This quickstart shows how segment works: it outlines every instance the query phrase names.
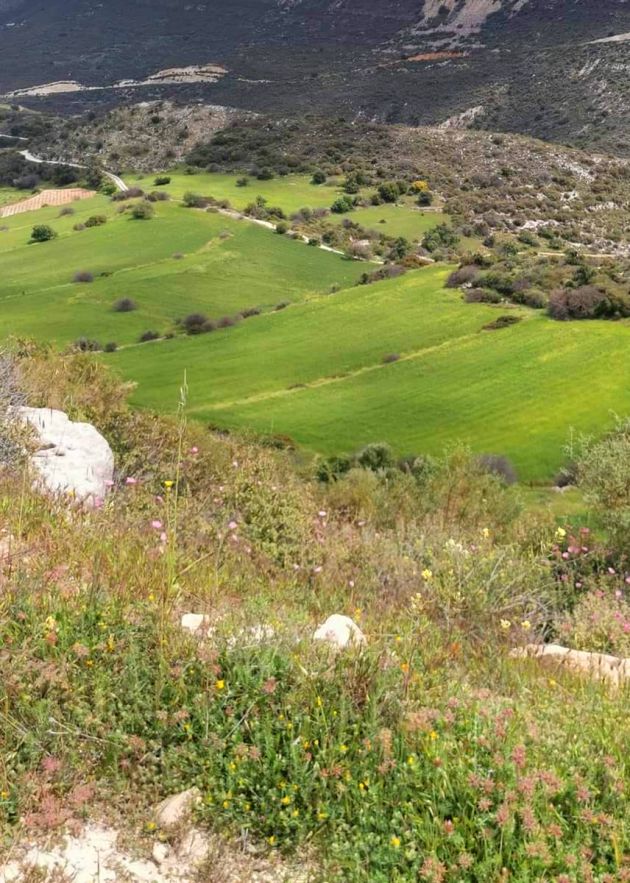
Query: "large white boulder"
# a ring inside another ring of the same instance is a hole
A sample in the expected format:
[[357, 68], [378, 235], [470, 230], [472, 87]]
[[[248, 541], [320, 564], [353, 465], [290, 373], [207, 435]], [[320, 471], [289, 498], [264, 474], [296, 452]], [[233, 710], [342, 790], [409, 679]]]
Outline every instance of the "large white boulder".
[[31, 463], [38, 474], [38, 483], [51, 493], [64, 493], [87, 505], [94, 505], [105, 497], [109, 485], [113, 479], [114, 459], [110, 446], [92, 424], [72, 422], [63, 411], [23, 407], [18, 410], [21, 418], [33, 428], [39, 439], [40, 447], [31, 457]]
[[630, 678], [630, 658], [626, 659], [595, 652], [581, 651], [568, 648], [555, 644], [546, 644], [536, 645], [532, 644], [512, 649], [509, 657], [516, 658], [535, 658], [545, 665], [555, 667], [564, 667], [576, 672], [583, 673], [596, 679], [608, 682], [617, 687]]
[[351, 645], [362, 645], [366, 643], [366, 638], [360, 629], [352, 619], [346, 616], [338, 614], [334, 614], [329, 617], [315, 632], [313, 636], [314, 640], [326, 642], [341, 649], [345, 648]]

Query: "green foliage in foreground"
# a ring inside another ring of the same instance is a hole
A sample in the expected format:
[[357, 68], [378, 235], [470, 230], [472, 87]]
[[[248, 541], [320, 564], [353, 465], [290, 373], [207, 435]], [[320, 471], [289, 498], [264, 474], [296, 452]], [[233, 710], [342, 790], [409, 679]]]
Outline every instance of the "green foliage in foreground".
[[[72, 606], [53, 596], [45, 606], [14, 598], [1, 637], [20, 652], [3, 686], [4, 695], [21, 694], [9, 706], [22, 734], [8, 759], [10, 769], [43, 767], [54, 791], [73, 768], [89, 767], [98, 779], [109, 780], [115, 791], [157, 787], [166, 793], [197, 785], [205, 798], [199, 815], [217, 828], [244, 832], [274, 848], [293, 850], [308, 840], [324, 853], [327, 880], [367, 881], [462, 880], [485, 883], [508, 871], [511, 880], [556, 879], [563, 873], [614, 873], [620, 866], [628, 835], [624, 789], [625, 715], [619, 702], [592, 691], [577, 692], [554, 683], [536, 685], [536, 706], [500, 694], [458, 686], [426, 669], [426, 633], [412, 620], [406, 638], [333, 659], [303, 646], [276, 645], [238, 649], [168, 636], [166, 650], [159, 615], [149, 604], [127, 609], [93, 592]], [[12, 819], [19, 797], [11, 787], [0, 805], [0, 818]], [[45, 689], [23, 668], [29, 658], [45, 675]], [[505, 675], [503, 690], [526, 687]], [[65, 733], [50, 736], [50, 719]], [[73, 732], [90, 734], [87, 742], [69, 737]], [[575, 712], [566, 714], [569, 695]]]
[[[197, 784], [203, 795], [199, 821], [232, 834], [246, 831], [258, 848], [313, 856], [320, 882], [373, 883], [454, 880], [463, 883], [556, 881], [627, 881], [629, 836], [627, 692], [509, 659], [509, 647], [558, 636], [571, 645], [630, 653], [626, 566], [590, 541], [587, 529], [556, 528], [553, 517], [521, 514], [517, 490], [507, 489], [462, 449], [441, 457], [427, 470], [402, 471], [372, 447], [346, 476], [323, 486], [298, 473], [290, 455], [126, 409], [121, 384], [85, 355], [64, 356], [22, 346], [15, 370], [31, 400], [95, 422], [113, 444], [117, 458], [116, 486], [98, 510], [68, 514], [67, 503], [37, 497], [20, 469], [5, 470], [0, 481], [0, 537], [11, 537], [0, 602], [0, 837], [9, 840], [16, 829], [50, 833], [103, 805], [141, 819], [154, 840], [150, 807], [168, 794]], [[355, 617], [368, 637], [368, 645], [335, 655], [311, 640], [313, 629], [334, 610]], [[179, 628], [180, 615], [191, 610], [208, 613], [215, 631], [194, 637]]]

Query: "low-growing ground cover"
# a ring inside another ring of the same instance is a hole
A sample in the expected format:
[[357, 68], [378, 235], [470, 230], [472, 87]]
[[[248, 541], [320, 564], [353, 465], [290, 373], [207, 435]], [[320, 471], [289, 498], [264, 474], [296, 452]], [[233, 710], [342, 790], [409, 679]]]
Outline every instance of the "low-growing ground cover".
[[[464, 450], [438, 459], [429, 472], [355, 470], [332, 485], [320, 485], [297, 471], [291, 455], [125, 409], [122, 389], [86, 356], [36, 352], [19, 360], [18, 375], [32, 404], [63, 407], [76, 419], [89, 419], [105, 433], [116, 453], [115, 486], [99, 508], [87, 513], [35, 495], [18, 461], [0, 477], [1, 594], [0, 854], [12, 853], [16, 838], [51, 838], [89, 816], [123, 814], [126, 827], [143, 831], [139, 848], [148, 857], [155, 842], [179, 836], [157, 828], [150, 808], [169, 794], [197, 786], [202, 796], [195, 823], [243, 839], [259, 853], [279, 851], [310, 860], [312, 883], [444, 883], [627, 880], [629, 839], [627, 686], [619, 689], [509, 657], [510, 648], [551, 636], [579, 646], [593, 611], [607, 609], [611, 617], [597, 628], [597, 648], [623, 654], [628, 647], [627, 569], [575, 524], [558, 529], [552, 517], [520, 513], [518, 494], [479, 469]], [[367, 645], [336, 652], [312, 641], [313, 630], [334, 610], [353, 617], [367, 636]], [[180, 615], [191, 610], [208, 615], [212, 633], [192, 635], [180, 628]]]
[[[243, 221], [235, 221], [218, 214], [189, 210], [175, 204], [159, 203], [155, 219], [146, 222], [132, 220], [127, 213], [118, 215], [113, 204], [100, 197], [80, 204], [72, 216], [59, 218], [59, 211], [46, 210], [9, 220], [9, 231], [2, 235], [4, 281], [1, 294], [3, 332], [68, 343], [82, 336], [104, 342], [132, 343], [148, 328], [164, 333], [171, 329], [174, 320], [199, 310], [215, 320], [254, 307], [265, 308], [304, 297], [308, 292], [353, 284], [361, 273], [361, 265], [334, 254], [316, 250]], [[28, 246], [27, 241], [34, 221], [48, 223], [61, 235], [52, 242]], [[101, 211], [109, 217], [105, 225], [74, 232], [74, 225]], [[128, 313], [115, 313], [112, 306], [123, 297], [132, 299], [137, 308]], [[87, 285], [72, 282], [76, 271], [89, 271], [95, 279]]]

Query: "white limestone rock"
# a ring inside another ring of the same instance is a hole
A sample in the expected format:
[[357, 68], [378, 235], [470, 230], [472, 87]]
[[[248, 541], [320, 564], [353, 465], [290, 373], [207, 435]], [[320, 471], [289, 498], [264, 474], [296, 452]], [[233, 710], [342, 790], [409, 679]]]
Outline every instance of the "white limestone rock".
[[198, 788], [194, 787], [183, 792], [170, 796], [163, 801], [156, 807], [154, 815], [156, 824], [161, 828], [166, 830], [176, 826], [190, 816], [193, 808], [201, 799], [201, 794]]
[[314, 640], [326, 642], [341, 649], [351, 646], [358, 646], [366, 644], [366, 639], [361, 630], [352, 619], [346, 616], [338, 614], [334, 614], [329, 617], [315, 632], [313, 636]]
[[32, 427], [39, 438], [40, 448], [31, 456], [31, 463], [38, 475], [37, 483], [53, 494], [65, 494], [89, 506], [98, 505], [104, 498], [113, 479], [114, 459], [110, 446], [92, 424], [72, 422], [63, 411], [23, 407], [19, 409], [19, 416]]
[[182, 615], [180, 623], [182, 628], [194, 635], [203, 637], [207, 637], [211, 630], [209, 625], [210, 620], [209, 616], [204, 614], [187, 613]]

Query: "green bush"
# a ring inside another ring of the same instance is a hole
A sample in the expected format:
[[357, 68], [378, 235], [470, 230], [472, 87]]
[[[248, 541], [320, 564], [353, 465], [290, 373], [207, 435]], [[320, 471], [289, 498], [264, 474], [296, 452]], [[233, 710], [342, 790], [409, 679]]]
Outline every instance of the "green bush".
[[56, 231], [48, 225], [42, 224], [40, 225], [35, 225], [32, 230], [31, 235], [31, 242], [37, 243], [46, 242], [55, 239], [58, 235]]

